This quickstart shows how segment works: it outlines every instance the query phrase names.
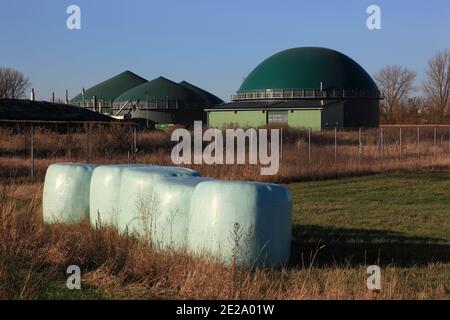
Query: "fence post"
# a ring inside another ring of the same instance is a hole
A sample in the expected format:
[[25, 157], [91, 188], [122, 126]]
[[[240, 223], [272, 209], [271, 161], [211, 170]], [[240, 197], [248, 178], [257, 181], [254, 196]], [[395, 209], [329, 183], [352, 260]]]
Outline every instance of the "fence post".
[[418, 155], [418, 159], [420, 159], [420, 127], [417, 127], [417, 147]]
[[363, 129], [359, 128], [358, 137], [359, 143], [358, 147], [359, 153], [359, 163], [361, 163], [362, 157], [362, 130]]
[[[280, 160], [284, 159], [283, 158], [283, 128], [281, 128], [279, 141], [280, 145]], [[250, 140], [249, 150], [250, 150], [252, 141]], [[215, 140], [215, 150], [217, 150], [217, 145]], [[250, 138], [251, 140], [251, 135]]]
[[337, 127], [335, 127], [335, 141], [334, 156], [334, 161], [336, 164], [337, 160]]
[[147, 113], [146, 118], [146, 127], [148, 131], [149, 125], [149, 99], [147, 91], [146, 93], [146, 115]]
[[308, 162], [310, 165], [311, 161], [311, 128], [309, 128], [308, 131]]
[[89, 136], [90, 126], [88, 125], [87, 124], [85, 128], [86, 134], [86, 162], [89, 162], [89, 153], [90, 145]]
[[381, 129], [380, 135], [381, 143], [381, 154], [383, 160], [384, 158], [384, 131], [382, 127]]
[[399, 144], [400, 152], [399, 150], [400, 154], [400, 160], [402, 160], [402, 129], [400, 126], [399, 133]]
[[448, 152], [450, 156], [450, 129], [449, 127], [448, 132], [449, 137]]
[[135, 125], [133, 128], [133, 161], [136, 162], [137, 148], [137, 130]]
[[31, 147], [30, 151], [31, 155], [31, 178], [34, 179], [34, 127], [32, 123], [31, 125]]
[[436, 157], [436, 144], [437, 134], [437, 130], [438, 129], [434, 128], [433, 133], [433, 157]]

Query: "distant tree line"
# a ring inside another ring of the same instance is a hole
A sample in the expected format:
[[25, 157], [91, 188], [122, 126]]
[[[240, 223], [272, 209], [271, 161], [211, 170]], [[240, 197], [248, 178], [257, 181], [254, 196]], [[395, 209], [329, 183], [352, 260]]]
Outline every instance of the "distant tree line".
[[8, 68], [4, 68], [0, 67], [0, 98], [7, 99], [18, 99], [24, 97], [29, 86], [29, 80], [21, 72], [14, 69]]
[[[413, 84], [417, 76], [415, 72], [399, 65], [393, 65], [385, 67], [375, 74], [374, 78], [379, 88], [382, 92], [385, 98], [380, 103], [380, 122], [383, 124], [450, 124], [450, 50], [445, 50], [438, 53], [428, 61], [425, 72], [426, 78], [422, 85], [417, 87]], [[423, 95], [415, 96], [411, 94], [417, 89], [422, 89]]]

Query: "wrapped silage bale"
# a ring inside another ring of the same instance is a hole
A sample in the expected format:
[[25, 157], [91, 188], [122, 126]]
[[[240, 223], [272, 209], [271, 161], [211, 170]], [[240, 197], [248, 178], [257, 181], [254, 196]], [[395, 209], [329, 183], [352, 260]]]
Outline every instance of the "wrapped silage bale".
[[96, 166], [92, 164], [66, 163], [53, 164], [48, 167], [45, 178], [43, 194], [43, 219], [45, 223], [66, 223], [64, 224], [76, 223], [84, 219], [89, 218], [89, 203], [90, 185], [92, 173]]
[[[169, 206], [167, 204], [168, 198], [163, 195], [161, 191], [156, 191], [158, 186], [165, 190], [170, 190], [170, 185], [168, 186], [162, 180], [169, 177], [199, 177], [199, 173], [190, 169], [175, 167], [167, 167], [153, 166], [146, 168], [127, 168], [123, 174], [120, 192], [120, 198], [118, 220], [118, 227], [119, 231], [145, 238], [153, 242], [152, 239], [157, 239], [156, 227], [159, 225], [157, 218], [164, 205], [166, 210]], [[182, 200], [173, 199], [174, 203]], [[166, 218], [172, 214], [168, 211]], [[190, 183], [186, 182], [187, 186]]]
[[291, 213], [291, 195], [287, 189], [279, 185], [265, 183], [215, 180], [198, 183], [192, 195], [188, 228], [187, 248], [190, 253], [205, 254], [218, 258], [222, 261], [249, 266], [266, 266], [277, 267], [287, 264], [290, 254], [292, 226]]
[[201, 182], [212, 180], [208, 178], [186, 176], [179, 177], [167, 177], [159, 179], [155, 182], [153, 193], [154, 197], [155, 210], [151, 213], [155, 216], [151, 225], [151, 242], [161, 249], [169, 248], [177, 250], [181, 250], [186, 249], [190, 206], [192, 194], [196, 186]]
[[94, 171], [92, 175], [90, 189], [90, 217], [91, 225], [95, 226], [100, 223], [106, 226], [117, 226], [121, 183], [124, 172], [129, 168], [148, 167], [151, 165], [129, 164], [119, 164], [115, 165], [106, 165], [98, 166]]

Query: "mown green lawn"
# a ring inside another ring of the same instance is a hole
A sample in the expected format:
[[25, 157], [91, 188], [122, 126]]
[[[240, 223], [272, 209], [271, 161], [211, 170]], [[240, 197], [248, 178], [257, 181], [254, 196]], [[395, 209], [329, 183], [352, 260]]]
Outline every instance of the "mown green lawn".
[[300, 257], [316, 249], [318, 245], [326, 245], [319, 252], [315, 261], [320, 265], [342, 264], [353, 265], [370, 263], [391, 264], [407, 267], [418, 266], [434, 262], [450, 263], [450, 172], [439, 172], [392, 174], [299, 183], [288, 185], [293, 197], [294, 245], [293, 263], [299, 263]]

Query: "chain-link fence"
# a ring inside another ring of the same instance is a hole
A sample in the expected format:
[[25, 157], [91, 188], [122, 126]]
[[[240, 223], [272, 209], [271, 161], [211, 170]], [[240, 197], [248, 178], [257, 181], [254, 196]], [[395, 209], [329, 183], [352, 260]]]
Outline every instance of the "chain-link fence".
[[[0, 176], [22, 176], [35, 177], [37, 172], [41, 177], [49, 163], [57, 162], [128, 163], [134, 162], [171, 165], [171, 151], [176, 142], [171, 141], [171, 128], [164, 130], [149, 130], [132, 123], [32, 122], [0, 122]], [[334, 129], [323, 131], [315, 131], [310, 129], [300, 130], [287, 128], [283, 129], [280, 175], [287, 180], [309, 175], [319, 176], [322, 174], [331, 175], [342, 172], [360, 172], [375, 168], [409, 168], [450, 163], [450, 126], [383, 126], [379, 128]], [[242, 174], [237, 167], [223, 169], [219, 176], [223, 177], [233, 171], [236, 177], [252, 178], [253, 173]], [[212, 176], [217, 175], [213, 172], [220, 167], [214, 165], [209, 167], [203, 164], [202, 169]]]

